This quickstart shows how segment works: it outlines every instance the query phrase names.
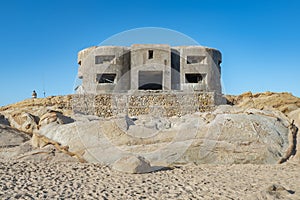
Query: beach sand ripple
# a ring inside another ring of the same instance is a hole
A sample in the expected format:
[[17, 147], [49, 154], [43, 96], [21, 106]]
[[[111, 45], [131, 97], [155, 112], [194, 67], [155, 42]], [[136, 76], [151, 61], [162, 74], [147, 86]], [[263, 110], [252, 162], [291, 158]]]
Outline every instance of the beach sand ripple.
[[78, 163], [59, 163], [7, 161], [0, 161], [0, 199], [8, 199], [12, 198], [23, 199], [271, 199], [300, 199], [300, 165], [288, 163], [280, 165], [254, 165], [250, 164], [240, 165], [188, 165], [168, 170], [159, 171], [145, 174], [129, 174], [113, 171], [109, 167], [98, 164]]

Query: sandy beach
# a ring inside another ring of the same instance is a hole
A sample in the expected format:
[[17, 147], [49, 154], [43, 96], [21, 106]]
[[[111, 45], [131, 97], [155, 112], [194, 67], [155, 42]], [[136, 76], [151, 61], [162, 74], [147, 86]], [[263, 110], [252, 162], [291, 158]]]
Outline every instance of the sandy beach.
[[[76, 163], [41, 163], [33, 162], [1, 161], [0, 170], [0, 199], [270, 199], [300, 199], [300, 164], [264, 165], [194, 165], [188, 165], [168, 170], [160, 171], [144, 174], [131, 174], [121, 173], [111, 170], [109, 167], [98, 164]], [[270, 191], [273, 185], [278, 185], [283, 187], [287, 190]]]
[[[142, 154], [145, 149], [151, 150], [153, 144], [163, 145], [167, 142], [172, 143], [171, 134], [160, 135], [152, 141], [136, 140], [129, 140], [125, 132], [121, 131], [114, 126], [113, 120], [103, 121], [101, 130], [107, 130], [103, 136], [97, 132], [101, 119], [94, 116], [89, 118], [85, 116], [77, 119], [67, 107], [59, 106], [58, 102], [64, 102], [63, 105], [69, 105], [70, 97], [66, 96], [31, 100], [1, 108], [0, 125], [0, 199], [174, 199], [285, 199], [300, 200], [300, 151], [298, 143], [300, 139], [296, 127], [300, 127], [300, 117], [299, 99], [288, 94], [269, 93], [254, 95], [248, 93], [237, 97], [228, 97], [231, 101], [241, 106], [219, 106], [214, 112], [200, 115], [206, 120], [201, 130], [210, 125], [215, 128], [209, 129], [213, 135], [216, 126], [221, 128], [223, 134], [215, 140], [216, 144], [205, 161], [197, 157], [201, 140], [192, 144], [190, 150], [183, 149], [186, 153], [181, 160], [190, 159], [185, 162], [176, 162], [170, 166], [181, 165], [170, 169], [141, 174], [130, 174], [113, 170], [115, 162], [112, 158], [109, 167], [101, 164], [113, 157], [117, 148], [112, 148], [101, 139], [110, 138], [119, 149], [143, 145]], [[179, 119], [178, 123], [170, 124], [179, 124], [185, 128], [180, 135], [184, 136], [190, 132], [193, 122], [192, 117], [187, 116]], [[183, 145], [178, 145], [164, 153], [158, 154], [170, 158]], [[266, 102], [282, 112], [260, 109]], [[134, 121], [136, 128], [132, 124], [130, 131], [139, 130], [139, 118]], [[126, 169], [134, 168], [133, 162], [122, 163]], [[82, 133], [82, 137], [73, 137], [77, 135], [72, 132], [75, 127], [78, 133]], [[188, 139], [183, 137], [180, 144], [188, 144]], [[255, 100], [255, 105], [247, 100], [249, 95]], [[53, 105], [43, 106], [45, 103], [54, 101]], [[96, 156], [98, 164], [94, 164], [92, 159]], [[126, 122], [125, 118], [120, 118], [118, 122]], [[281, 164], [277, 164], [283, 157], [285, 162]], [[200, 114], [193, 117], [199, 120]], [[128, 142], [132, 142], [132, 146], [127, 146]], [[157, 125], [162, 124], [157, 119]], [[40, 119], [37, 123], [34, 118]], [[84, 140], [86, 146], [81, 144]], [[81, 160], [79, 155], [84, 155]], [[150, 164], [155, 167], [155, 162]], [[201, 132], [197, 135], [201, 138]], [[252, 120], [250, 124], [248, 119]]]

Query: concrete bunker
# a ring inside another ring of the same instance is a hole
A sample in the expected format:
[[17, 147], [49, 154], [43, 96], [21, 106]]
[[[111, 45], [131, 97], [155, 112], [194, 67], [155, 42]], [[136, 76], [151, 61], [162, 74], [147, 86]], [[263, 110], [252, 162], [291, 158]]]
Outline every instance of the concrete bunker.
[[138, 89], [141, 90], [162, 90], [163, 88], [163, 72], [161, 71], [139, 71], [138, 74]]
[[101, 94], [101, 93], [120, 92], [125, 93], [131, 90], [162, 90], [163, 92], [173, 90], [180, 92], [190, 91], [213, 92], [220, 94], [222, 93], [220, 80], [222, 56], [218, 50], [201, 46], [178, 46], [172, 47], [166, 44], [133, 44], [129, 47], [115, 46], [103, 46], [91, 47], [83, 50], [78, 53], [78, 61], [79, 67], [78, 72], [78, 76], [82, 81], [82, 87], [86, 93]]

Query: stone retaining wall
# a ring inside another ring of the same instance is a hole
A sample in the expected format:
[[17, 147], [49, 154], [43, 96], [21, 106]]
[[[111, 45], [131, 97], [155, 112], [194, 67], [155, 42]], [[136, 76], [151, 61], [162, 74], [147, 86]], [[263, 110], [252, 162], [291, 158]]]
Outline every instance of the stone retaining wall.
[[204, 93], [198, 92], [189, 93], [183, 92], [173, 92], [139, 91], [132, 94], [128, 93], [108, 94], [80, 94], [74, 95], [72, 99], [73, 109], [75, 113], [79, 113], [91, 115], [96, 115], [102, 117], [110, 117], [115, 116], [121, 113], [131, 116], [136, 116], [146, 114], [150, 114], [154, 116], [181, 116], [189, 113], [209, 111], [213, 109], [215, 105], [220, 103], [220, 97], [213, 92], [208, 92]]

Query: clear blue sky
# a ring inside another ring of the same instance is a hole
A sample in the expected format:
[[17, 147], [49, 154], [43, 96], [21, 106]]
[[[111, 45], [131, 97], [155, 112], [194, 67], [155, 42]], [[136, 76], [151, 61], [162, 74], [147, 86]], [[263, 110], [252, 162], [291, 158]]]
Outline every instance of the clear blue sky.
[[267, 91], [279, 92], [283, 91], [292, 92], [295, 96], [300, 96], [300, 83], [299, 79], [300, 69], [300, 11], [300, 0], [271, 0], [267, 1], [259, 0], [184, 0], [180, 1], [172, 0], [160, 1], [156, 0], [148, 1], [104, 1], [88, 0], [84, 1], [68, 0], [1, 0], [0, 5], [0, 34], [1, 86], [0, 105], [4, 105], [22, 100], [30, 97], [34, 88], [41, 97], [44, 87], [47, 95], [61, 95], [73, 93], [73, 86], [77, 71], [77, 52], [84, 48], [98, 44], [112, 35], [130, 29], [142, 27], [163, 27], [181, 32], [191, 37], [203, 45], [220, 49], [223, 54], [222, 73], [223, 86], [225, 94], [237, 94], [248, 91], [256, 92]]

